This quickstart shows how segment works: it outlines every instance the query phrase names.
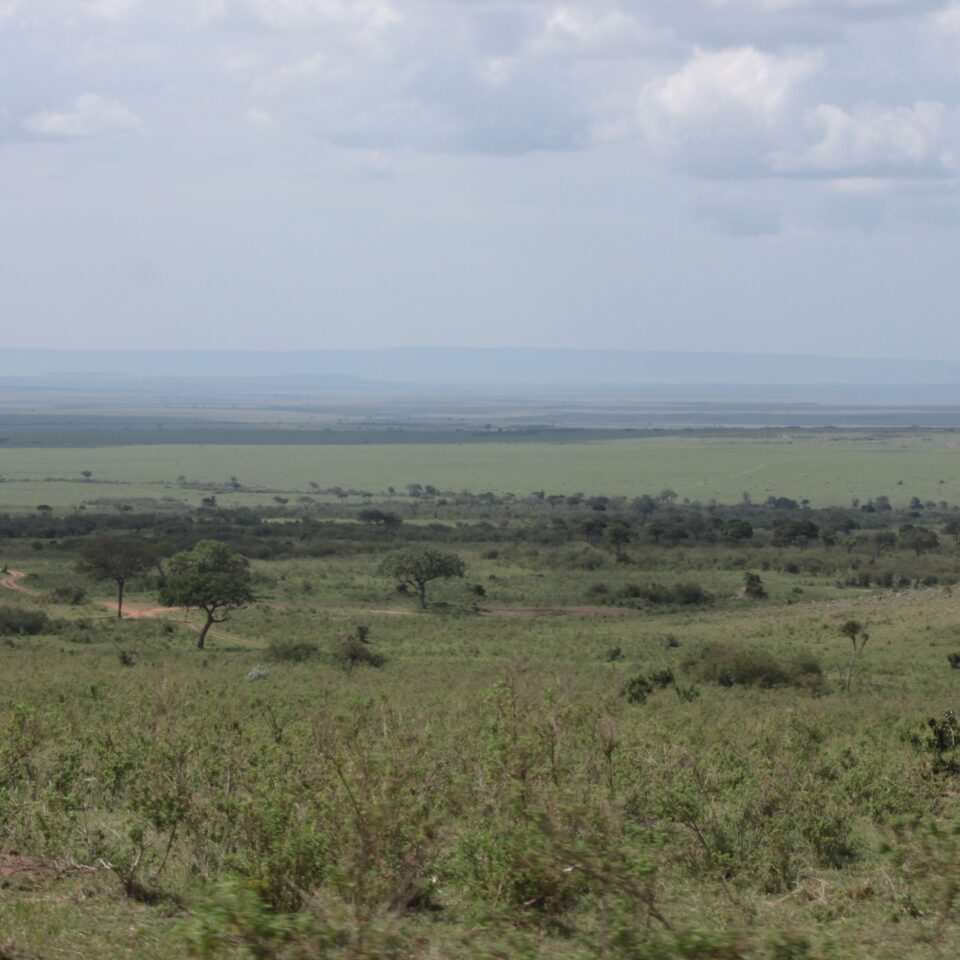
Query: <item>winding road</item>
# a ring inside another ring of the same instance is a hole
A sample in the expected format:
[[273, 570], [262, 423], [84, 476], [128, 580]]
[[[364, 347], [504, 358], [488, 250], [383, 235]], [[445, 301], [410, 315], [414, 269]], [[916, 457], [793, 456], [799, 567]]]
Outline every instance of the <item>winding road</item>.
[[[180, 609], [158, 606], [151, 606], [134, 603], [124, 603], [124, 619], [156, 619], [183, 624], [199, 633], [200, 625], [184, 616]], [[32, 597], [39, 597], [43, 595], [41, 591], [25, 586], [21, 581], [28, 575], [23, 571], [6, 569], [0, 576], [0, 587]], [[213, 628], [208, 636], [238, 645], [261, 648], [264, 644]], [[98, 606], [109, 611], [116, 611], [116, 602], [111, 600], [96, 599], [92, 601]]]
[[[555, 606], [529, 607], [493, 607], [481, 608], [480, 613], [489, 615], [526, 618], [540, 616], [574, 616], [587, 617], [608, 616], [631, 617], [642, 616], [643, 612], [628, 607], [576, 606]], [[184, 616], [182, 609], [126, 602], [124, 606], [124, 619], [156, 619], [184, 625], [199, 633], [200, 624]], [[31, 597], [43, 597], [42, 591], [25, 586], [22, 582], [27, 575], [24, 571], [7, 569], [0, 573], [0, 587]], [[235, 645], [262, 649], [266, 644], [214, 628], [210, 631], [209, 636]], [[354, 610], [370, 614], [394, 616], [417, 616], [417, 611], [408, 608], [398, 609], [377, 609], [331, 605], [327, 609]], [[113, 612], [116, 608], [115, 600], [93, 599], [93, 603], [106, 610]], [[277, 609], [289, 609], [287, 604], [267, 604]]]

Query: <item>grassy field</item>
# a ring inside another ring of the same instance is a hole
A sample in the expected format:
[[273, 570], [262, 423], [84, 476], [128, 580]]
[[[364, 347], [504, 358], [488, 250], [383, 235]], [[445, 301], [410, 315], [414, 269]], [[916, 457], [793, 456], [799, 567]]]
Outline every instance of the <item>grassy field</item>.
[[[795, 604], [753, 603], [705, 613], [643, 617], [387, 615], [314, 605], [260, 606], [238, 615], [229, 628], [257, 642], [323, 640], [364, 620], [388, 665], [345, 672], [323, 660], [270, 663], [263, 651], [219, 642], [200, 654], [185, 630], [144, 621], [102, 625], [84, 634], [15, 639], [0, 647], [0, 669], [15, 697], [3, 708], [0, 847], [34, 857], [27, 866], [8, 856], [0, 898], [0, 937], [10, 956], [47, 958], [316, 957], [764, 958], [936, 958], [950, 956], [960, 928], [952, 897], [958, 843], [928, 826], [894, 827], [921, 812], [949, 817], [956, 806], [952, 776], [934, 773], [933, 755], [922, 747], [925, 719], [957, 704], [957, 676], [945, 658], [956, 649], [956, 598], [938, 589]], [[716, 686], [697, 679], [697, 650], [732, 639], [785, 660], [804, 651], [820, 658], [827, 675], [823, 690]], [[325, 892], [286, 926], [220, 875], [252, 876], [254, 888], [289, 909], [298, 888], [323, 878]], [[873, 638], [847, 698], [836, 691], [849, 654], [839, 626], [852, 616], [869, 625]], [[692, 699], [666, 689], [631, 704], [620, 693], [630, 676], [672, 669]], [[393, 899], [414, 882], [420, 906], [398, 913]], [[279, 582], [312, 574], [303, 566], [274, 572]], [[72, 619], [91, 612], [46, 604], [49, 613]], [[270, 672], [257, 682], [245, 678], [264, 662]]]
[[[842, 504], [883, 494], [900, 504], [917, 495], [923, 500], [960, 501], [960, 433], [918, 431], [859, 434], [794, 432], [776, 436], [663, 437], [566, 443], [412, 444], [354, 444], [318, 446], [174, 445], [41, 449], [19, 448], [0, 449], [0, 510], [30, 510], [40, 503], [67, 509], [92, 499], [125, 500], [168, 497], [195, 507], [206, 493], [177, 484], [178, 476], [203, 484], [224, 484], [232, 475], [253, 492], [223, 492], [218, 499], [226, 505], [266, 503], [275, 495], [308, 494], [310, 480], [324, 488], [338, 486], [383, 494], [391, 485], [401, 491], [410, 483], [430, 483], [442, 489], [526, 493], [540, 488], [552, 492], [635, 496], [669, 487], [689, 500], [737, 502], [745, 491], [757, 501], [772, 495], [808, 499], [815, 504]], [[81, 477], [84, 469], [93, 473], [89, 482]]]
[[[825, 431], [470, 444], [188, 445], [184, 444], [0, 449], [0, 581], [0, 960], [98, 960], [105, 957], [232, 960], [533, 960], [950, 960], [960, 939], [960, 722], [960, 610], [960, 434], [919, 431], [856, 433]], [[197, 649], [198, 613], [161, 608], [161, 584], [177, 577], [176, 553], [211, 538], [247, 558], [253, 602], [233, 612]], [[396, 549], [454, 551], [466, 574], [429, 582], [427, 610], [380, 565]], [[112, 574], [98, 581], [83, 560], [96, 547], [149, 549], [124, 588], [128, 619], [116, 620]], [[621, 501], [543, 498], [533, 492], [622, 495]], [[852, 636], [869, 635], [845, 693]], [[463, 488], [523, 497], [444, 497]], [[441, 491], [408, 496], [408, 483], [432, 484]]]

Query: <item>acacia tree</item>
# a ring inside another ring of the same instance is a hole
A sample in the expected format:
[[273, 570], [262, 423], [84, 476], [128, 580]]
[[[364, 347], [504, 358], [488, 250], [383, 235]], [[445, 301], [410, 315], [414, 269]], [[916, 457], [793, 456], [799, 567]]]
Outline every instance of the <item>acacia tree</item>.
[[164, 605], [198, 609], [205, 611], [206, 619], [200, 631], [197, 647], [204, 650], [206, 637], [213, 624], [225, 621], [228, 611], [242, 607], [255, 600], [250, 583], [249, 561], [245, 557], [233, 553], [226, 544], [211, 539], [197, 542], [192, 550], [180, 552], [171, 557], [167, 565], [165, 580], [159, 591], [159, 599]]
[[849, 695], [854, 669], [857, 661], [869, 639], [869, 635], [863, 624], [855, 620], [849, 620], [842, 625], [840, 631], [842, 635], [850, 639], [852, 646], [851, 658], [843, 684], [843, 691]]
[[379, 566], [380, 574], [393, 577], [402, 585], [413, 587], [417, 591], [420, 609], [426, 609], [426, 584], [434, 580], [465, 576], [465, 565], [463, 559], [457, 554], [419, 546], [410, 546], [398, 550], [384, 557]]
[[155, 560], [154, 548], [148, 543], [139, 539], [128, 537], [99, 537], [84, 544], [81, 550], [81, 569], [97, 579], [112, 580], [117, 584], [117, 619], [122, 618], [124, 592], [127, 581], [146, 570]]
[[939, 539], [936, 533], [924, 526], [918, 525], [906, 524], [900, 527], [898, 542], [905, 548], [913, 549], [917, 556], [935, 549], [939, 546]]

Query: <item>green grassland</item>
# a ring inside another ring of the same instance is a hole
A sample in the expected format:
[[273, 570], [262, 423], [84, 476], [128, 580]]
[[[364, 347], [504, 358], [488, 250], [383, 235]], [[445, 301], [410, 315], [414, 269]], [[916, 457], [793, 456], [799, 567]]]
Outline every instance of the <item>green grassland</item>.
[[[200, 485], [223, 485], [234, 475], [246, 489], [217, 494], [223, 505], [263, 504], [276, 495], [308, 494], [311, 480], [326, 488], [337, 486], [382, 494], [392, 486], [402, 491], [408, 483], [430, 483], [442, 489], [526, 493], [538, 489], [567, 494], [579, 491], [631, 497], [669, 487], [689, 500], [737, 502], [745, 491], [757, 501], [775, 494], [808, 499], [815, 504], [841, 504], [882, 494], [901, 504], [914, 495], [922, 499], [960, 501], [960, 433], [928, 431], [880, 432], [866, 434], [789, 432], [781, 435], [673, 436], [560, 443], [396, 444], [286, 445], [148, 445], [77, 448], [0, 448], [0, 510], [28, 510], [43, 502], [57, 508], [72, 508], [90, 500], [131, 501], [147, 498], [196, 506], [207, 491], [177, 483], [178, 476]], [[94, 474], [89, 481], [80, 476], [85, 469]]]
[[[949, 956], [960, 930], [952, 899], [958, 842], [933, 824], [956, 813], [955, 780], [923, 746], [925, 719], [956, 705], [960, 675], [946, 664], [957, 644], [957, 600], [949, 590], [935, 589], [797, 602], [749, 602], [693, 614], [520, 617], [455, 613], [392, 615], [314, 603], [254, 607], [235, 616], [228, 629], [257, 643], [325, 640], [364, 621], [386, 666], [345, 671], [319, 657], [304, 663], [270, 662], [266, 650], [214, 640], [209, 651], [197, 652], [186, 629], [136, 620], [0, 644], [0, 669], [9, 692], [0, 733], [0, 847], [58, 865], [56, 872], [12, 875], [0, 889], [0, 938], [11, 956], [58, 958], [139, 957], [555, 957], [933, 958]], [[697, 679], [696, 651], [717, 642], [761, 647], [782, 661], [804, 652], [822, 660], [823, 688], [720, 687]], [[853, 616], [873, 633], [848, 697], [836, 689], [850, 652], [838, 627]], [[628, 678], [670, 668], [693, 699], [666, 688], [635, 704], [620, 695]], [[272, 571], [279, 585], [299, 577], [323, 583], [324, 562]], [[74, 621], [92, 611], [44, 603], [48, 613]], [[282, 912], [262, 914], [249, 889], [278, 904]], [[57, 564], [43, 560], [38, 582], [57, 579]], [[318, 882], [324, 892], [303, 902], [299, 890]], [[416, 892], [416, 904], [400, 910], [396, 899]], [[246, 678], [260, 663], [270, 671], [261, 681]]]
[[[948, 960], [960, 941], [960, 723], [960, 548], [960, 433], [928, 431], [766, 431], [503, 443], [165, 444], [0, 448], [0, 622], [0, 960], [98, 960], [105, 957], [288, 960], [513, 960]], [[176, 552], [210, 537], [249, 557], [254, 603], [232, 612], [197, 649], [198, 614], [159, 608], [158, 590]], [[467, 575], [429, 582], [427, 611], [379, 567], [385, 554], [401, 546], [457, 552]], [[154, 552], [125, 587], [128, 619], [114, 617], [115, 584], [81, 564], [85, 546], [131, 538]], [[851, 621], [869, 634], [846, 693]], [[589, 495], [553, 501], [530, 491]], [[436, 485], [413, 497], [406, 484]], [[448, 496], [465, 489], [498, 497]]]

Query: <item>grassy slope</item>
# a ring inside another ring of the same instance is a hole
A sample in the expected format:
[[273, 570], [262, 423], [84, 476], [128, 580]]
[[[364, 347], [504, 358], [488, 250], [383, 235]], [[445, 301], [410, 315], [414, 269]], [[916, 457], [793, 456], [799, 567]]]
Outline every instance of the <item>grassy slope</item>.
[[[930, 590], [795, 604], [742, 604], [715, 611], [640, 618], [396, 616], [362, 613], [379, 649], [391, 659], [386, 669], [343, 674], [321, 663], [272, 665], [270, 678], [256, 685], [243, 679], [263, 654], [215, 643], [205, 656], [192, 652], [188, 633], [164, 634], [155, 623], [126, 623], [86, 645], [42, 638], [0, 647], [0, 671], [15, 701], [36, 709], [44, 745], [36, 755], [37, 776], [59, 777], [60, 791], [79, 797], [99, 787], [69, 776], [68, 756], [85, 763], [140, 736], [157, 745], [189, 741], [196, 761], [216, 765], [221, 748], [289, 765], [287, 749], [308, 778], [316, 759], [312, 724], [348, 725], [362, 741], [407, 758], [414, 742], [450, 770], [462, 806], [440, 835], [452, 851], [461, 836], [482, 828], [485, 790], [501, 791], [491, 722], [505, 683], [517, 691], [524, 738], [535, 744], [553, 722], [561, 732], [561, 779], [557, 789], [535, 759], [531, 782], [548, 799], [597, 789], [597, 724], [616, 731], [614, 767], [618, 796], [656, 805], [659, 790], [690, 791], [696, 770], [715, 783], [718, 817], [748, 817], [751, 806], [728, 773], [739, 764], [762, 793], [785, 781], [789, 795], [826, 805], [836, 792], [851, 823], [856, 859], [842, 870], [818, 862], [813, 853], [798, 856], [793, 893], [765, 892], [759, 874], [736, 875], [728, 884], [707, 864], [695, 885], [686, 869], [663, 868], [660, 908], [679, 925], [739, 929], [745, 957], [770, 957], [766, 944], [778, 931], [801, 931], [814, 946], [815, 954], [888, 960], [946, 956], [960, 931], [951, 918], [939, 928], [939, 876], [928, 868], [916, 896], [925, 909], [912, 919], [905, 910], [911, 888], [881, 853], [891, 809], [949, 806], [950, 783], [927, 775], [928, 762], [905, 737], [957, 702], [957, 672], [948, 669], [945, 655], [956, 648], [957, 601], [949, 591]], [[174, 958], [185, 951], [183, 916], [163, 905], [149, 908], [123, 899], [111, 874], [98, 874], [0, 890], [0, 936], [47, 958], [122, 956]], [[698, 642], [725, 639], [760, 645], [782, 657], [807, 648], [822, 658], [834, 690], [848, 653], [838, 626], [851, 616], [868, 623], [873, 635], [850, 699], [831, 692], [818, 699], [800, 691], [702, 688], [700, 699], [686, 704], [667, 690], [638, 707], [617, 696], [623, 681], [637, 672], [681, 664]], [[580, 932], [572, 943], [531, 926], [478, 919], [452, 878], [441, 893], [442, 915], [407, 920], [422, 956], [535, 955], [559, 957], [589, 956], [593, 914], [572, 917]], [[72, 814], [49, 795], [47, 812], [19, 816], [39, 853], [91, 860], [82, 832], [99, 822], [125, 833], [125, 805]], [[358, 612], [308, 605], [303, 609], [256, 608], [237, 615], [229, 628], [253, 639], [323, 639], [358, 622]], [[176, 847], [165, 883], [192, 899], [188, 845]], [[697, 861], [698, 845], [681, 829], [669, 857]], [[273, 744], [270, 711], [287, 727], [283, 744]], [[136, 651], [134, 668], [119, 666], [120, 648]], [[621, 645], [625, 660], [609, 664], [604, 656], [612, 645]], [[762, 829], [780, 829], [776, 806]]]

